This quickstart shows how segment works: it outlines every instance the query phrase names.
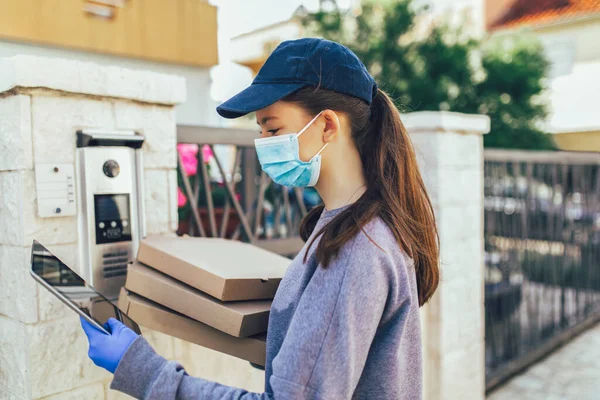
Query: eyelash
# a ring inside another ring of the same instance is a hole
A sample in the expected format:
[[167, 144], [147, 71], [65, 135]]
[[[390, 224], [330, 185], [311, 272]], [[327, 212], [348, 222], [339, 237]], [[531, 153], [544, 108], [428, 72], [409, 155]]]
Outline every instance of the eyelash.
[[[275, 135], [280, 129], [270, 129], [272, 130], [268, 130], [267, 132], [273, 134], [271, 135]], [[262, 131], [259, 131], [258, 134], [261, 135], [262, 133]]]

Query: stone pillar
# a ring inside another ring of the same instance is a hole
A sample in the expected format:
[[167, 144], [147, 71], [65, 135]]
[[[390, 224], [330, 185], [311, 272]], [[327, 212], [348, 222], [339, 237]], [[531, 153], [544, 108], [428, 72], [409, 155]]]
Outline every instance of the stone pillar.
[[[107, 394], [106, 383], [111, 376], [87, 360], [87, 344], [76, 315], [41, 287], [29, 276], [31, 243], [34, 238], [47, 246], [74, 269], [78, 270], [78, 237], [77, 216], [45, 218], [38, 217], [34, 169], [36, 164], [47, 163], [75, 164], [75, 130], [85, 128], [136, 129], [147, 138], [143, 148], [145, 165], [145, 205], [147, 212], [147, 232], [155, 234], [173, 232], [177, 225], [176, 184], [176, 126], [173, 106], [185, 100], [185, 81], [178, 77], [65, 60], [18, 56], [0, 60], [0, 262], [0, 398], [31, 399], [43, 398], [62, 399], [104, 399]], [[166, 357], [172, 357], [173, 339], [150, 331], [148, 337]]]
[[434, 207], [440, 236], [441, 266], [442, 276], [440, 285], [434, 296], [421, 310], [424, 365], [424, 398], [428, 400], [449, 399], [481, 399], [485, 398], [484, 288], [483, 203], [483, 154], [482, 135], [490, 131], [489, 117], [445, 112], [417, 112], [403, 116], [403, 121], [412, 139], [422, 174]]
[[[148, 234], [173, 233], [177, 227], [176, 125], [174, 107], [185, 100], [185, 80], [179, 77], [68, 60], [18, 56], [0, 60], [0, 380], [0, 399], [116, 399], [127, 397], [107, 389], [111, 376], [87, 359], [87, 343], [76, 315], [34, 282], [30, 275], [30, 247], [33, 239], [38, 240], [75, 269], [79, 270], [77, 217], [39, 218], [37, 210], [34, 168], [36, 164], [47, 163], [75, 164], [75, 131], [82, 128], [134, 129], [145, 136], [144, 163], [146, 226]], [[261, 373], [245, 362], [185, 343], [162, 334], [145, 330], [144, 334], [160, 354], [168, 358], [181, 358], [193, 374], [199, 371], [206, 377], [259, 390], [263, 382]]]

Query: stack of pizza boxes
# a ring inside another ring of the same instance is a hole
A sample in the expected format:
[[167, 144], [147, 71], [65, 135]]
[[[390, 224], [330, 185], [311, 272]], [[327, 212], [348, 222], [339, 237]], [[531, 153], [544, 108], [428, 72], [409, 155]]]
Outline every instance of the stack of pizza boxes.
[[151, 236], [141, 241], [136, 261], [129, 266], [125, 287], [122, 291], [119, 300], [119, 307], [140, 325], [205, 347], [247, 360], [262, 367], [265, 363], [266, 335], [271, 302], [289, 264], [289, 259], [243, 242], [221, 239], [167, 236]]

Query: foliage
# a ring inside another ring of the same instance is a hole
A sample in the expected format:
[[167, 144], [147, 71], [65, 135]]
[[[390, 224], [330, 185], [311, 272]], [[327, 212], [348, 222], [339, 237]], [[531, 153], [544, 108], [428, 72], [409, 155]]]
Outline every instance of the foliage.
[[411, 0], [365, 1], [358, 13], [338, 9], [319, 11], [300, 17], [309, 33], [345, 44], [363, 61], [382, 89], [390, 94], [401, 112], [435, 110], [488, 114], [491, 119], [491, 132], [484, 137], [484, 146], [534, 149], [554, 149], [551, 136], [541, 131], [539, 127], [547, 115], [547, 106], [541, 101], [548, 64], [539, 45], [529, 39], [497, 39], [483, 42], [463, 33], [461, 29], [439, 24], [428, 24], [424, 12], [426, 8], [415, 8]]

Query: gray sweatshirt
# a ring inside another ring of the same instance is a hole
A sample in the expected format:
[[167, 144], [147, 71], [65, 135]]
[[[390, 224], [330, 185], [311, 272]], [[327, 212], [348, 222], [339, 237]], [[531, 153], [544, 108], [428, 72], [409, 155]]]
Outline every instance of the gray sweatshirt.
[[[282, 400], [305, 399], [422, 399], [422, 363], [420, 322], [415, 272], [412, 262], [400, 248], [386, 224], [377, 218], [365, 226], [363, 231], [345, 245], [337, 258], [325, 270], [315, 259], [316, 242], [310, 249], [307, 263], [302, 262], [306, 246], [290, 265], [273, 301], [268, 327], [264, 393], [256, 393], [189, 376], [180, 364], [160, 357], [142, 337], [137, 338], [124, 355], [115, 372], [111, 387], [139, 399], [156, 400], [182, 399], [269, 399]], [[324, 211], [314, 233], [341, 210]]]

